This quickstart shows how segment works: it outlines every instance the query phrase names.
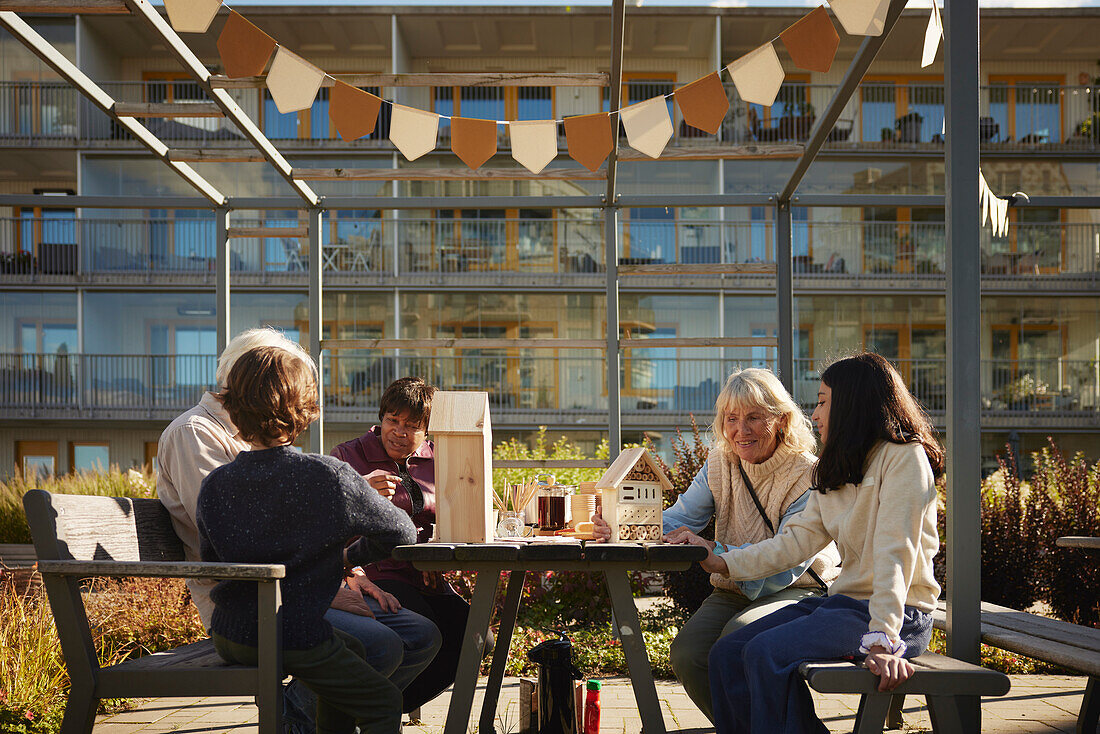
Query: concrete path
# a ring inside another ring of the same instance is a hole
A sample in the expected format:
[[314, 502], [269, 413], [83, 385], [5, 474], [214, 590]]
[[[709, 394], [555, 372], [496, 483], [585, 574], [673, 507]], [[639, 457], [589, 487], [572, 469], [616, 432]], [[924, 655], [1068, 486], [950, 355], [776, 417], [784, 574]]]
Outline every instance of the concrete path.
[[[95, 734], [255, 734], [257, 713], [251, 702], [240, 698], [162, 698], [143, 701], [135, 710], [97, 719]], [[1072, 676], [1012, 676], [1012, 689], [1006, 697], [983, 701], [983, 732], [991, 734], [1072, 734], [1087, 678]], [[637, 734], [641, 727], [629, 682], [624, 678], [605, 680], [601, 697], [602, 709], [601, 732], [605, 734]], [[670, 734], [706, 734], [714, 729], [694, 706], [677, 682], [657, 682], [658, 696], [664, 708], [666, 725]], [[851, 732], [858, 702], [858, 696], [814, 694], [818, 712], [832, 732]], [[496, 727], [498, 734], [515, 734], [518, 730], [518, 679], [511, 678], [504, 680]], [[422, 709], [422, 721], [407, 724], [403, 730], [409, 734], [441, 734], [450, 694], [444, 694]], [[909, 698], [905, 716], [908, 731], [932, 731], [922, 698]], [[484, 687], [479, 687], [473, 711], [479, 712]]]

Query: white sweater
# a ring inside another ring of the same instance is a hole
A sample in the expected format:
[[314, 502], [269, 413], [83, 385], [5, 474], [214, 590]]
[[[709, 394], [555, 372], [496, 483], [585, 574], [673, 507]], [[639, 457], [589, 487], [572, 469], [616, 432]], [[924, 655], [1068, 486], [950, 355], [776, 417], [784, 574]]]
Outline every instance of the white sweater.
[[935, 607], [940, 589], [933, 576], [933, 559], [938, 550], [936, 490], [932, 470], [920, 443], [896, 444], [882, 441], [869, 452], [863, 481], [859, 487], [849, 484], [826, 493], [812, 492], [804, 510], [789, 521], [779, 535], [743, 549], [733, 549], [723, 555], [732, 579], [743, 580], [764, 577], [797, 564], [813, 556], [835, 539], [842, 559], [840, 576], [831, 584], [830, 595], [842, 594], [869, 602], [870, 617], [869, 632], [882, 632], [892, 641], [899, 640], [905, 605], [930, 613]]

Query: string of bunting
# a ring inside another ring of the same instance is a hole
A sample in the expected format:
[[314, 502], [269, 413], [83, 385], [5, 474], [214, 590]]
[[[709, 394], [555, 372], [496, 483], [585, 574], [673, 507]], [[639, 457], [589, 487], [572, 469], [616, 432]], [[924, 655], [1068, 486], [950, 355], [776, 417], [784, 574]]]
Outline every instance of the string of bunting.
[[[382, 104], [391, 105], [390, 140], [410, 162], [436, 149], [440, 118], [451, 120], [451, 149], [470, 169], [477, 169], [497, 152], [497, 125], [508, 126], [513, 158], [536, 175], [557, 156], [557, 124], [563, 124], [569, 156], [593, 172], [601, 167], [613, 148], [612, 115], [618, 114], [630, 147], [654, 159], [660, 156], [674, 133], [667, 100], [674, 97], [686, 124], [715, 135], [730, 106], [718, 71], [662, 95], [610, 112], [539, 121], [484, 120], [442, 115], [394, 103], [335, 79], [329, 99], [329, 116], [341, 139], [350, 141], [373, 133]], [[260, 76], [275, 53], [265, 80], [278, 111], [286, 113], [309, 109], [328, 74], [285, 47], [232, 9], [216, 43], [227, 75], [232, 78]], [[745, 103], [773, 106], [785, 77], [775, 44], [781, 42], [799, 69], [824, 73], [830, 69], [840, 42], [838, 34], [824, 6], [819, 6], [769, 41], [724, 67]], [[850, 35], [877, 36], [882, 34], [890, 0], [827, 0], [844, 30]], [[221, 7], [221, 0], [163, 0], [173, 29], [182, 33], [206, 33]]]

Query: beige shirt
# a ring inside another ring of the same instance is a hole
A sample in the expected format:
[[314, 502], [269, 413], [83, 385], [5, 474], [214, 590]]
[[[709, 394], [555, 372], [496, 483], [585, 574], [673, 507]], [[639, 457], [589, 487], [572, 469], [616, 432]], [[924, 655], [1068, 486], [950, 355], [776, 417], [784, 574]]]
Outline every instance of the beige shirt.
[[790, 520], [779, 535], [743, 549], [735, 549], [723, 555], [731, 577], [738, 580], [764, 577], [790, 567], [816, 554], [835, 539], [842, 561], [840, 574], [832, 584], [829, 592], [868, 601], [871, 619], [868, 632], [884, 632], [891, 641], [898, 641], [905, 607], [909, 605], [927, 613], [935, 608], [940, 589], [933, 575], [933, 559], [938, 550], [936, 490], [932, 470], [922, 446], [918, 443], [898, 444], [883, 442], [871, 449], [861, 486], [850, 484], [826, 493], [812, 492], [805, 509]]
[[[171, 422], [160, 437], [158, 451], [157, 495], [170, 514], [175, 531], [184, 544], [186, 559], [201, 560], [198, 531], [196, 524], [196, 507], [202, 481], [212, 470], [230, 462], [242, 451], [249, 450], [250, 445], [238, 438], [238, 431], [221, 402], [211, 392], [206, 392], [197, 405]], [[204, 580], [188, 580], [187, 584], [204, 625], [209, 629], [214, 606], [209, 594], [217, 582]]]

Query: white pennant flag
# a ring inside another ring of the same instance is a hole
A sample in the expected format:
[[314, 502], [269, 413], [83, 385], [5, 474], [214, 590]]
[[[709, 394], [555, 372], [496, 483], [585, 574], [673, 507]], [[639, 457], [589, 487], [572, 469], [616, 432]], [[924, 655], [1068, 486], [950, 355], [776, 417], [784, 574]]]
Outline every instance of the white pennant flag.
[[1008, 200], [997, 197], [998, 207], [998, 221], [999, 233], [1002, 237], [1007, 235], [1009, 226], [1008, 211]]
[[921, 66], [923, 68], [930, 66], [934, 62], [943, 34], [942, 21], [939, 12], [936, 0], [932, 1], [932, 9], [926, 29], [924, 43]]
[[983, 176], [979, 171], [979, 204], [982, 214], [982, 226], [985, 226], [989, 218], [990, 202], [990, 190]]
[[726, 68], [744, 102], [770, 107], [774, 103], [784, 79], [783, 69], [772, 43], [768, 43], [730, 63]]
[[513, 158], [533, 174], [539, 174], [558, 154], [557, 133], [557, 123], [553, 119], [544, 121], [513, 121], [508, 124]]
[[627, 137], [629, 145], [640, 152], [654, 159], [659, 157], [673, 134], [673, 126], [668, 110], [668, 104], [662, 95], [622, 109], [620, 115]]
[[173, 29], [179, 33], [205, 33], [216, 15], [221, 5], [221, 0], [164, 0], [164, 5]]
[[280, 113], [288, 113], [311, 108], [326, 74], [320, 69], [293, 53], [280, 46], [266, 78], [267, 86]]
[[389, 137], [391, 141], [410, 162], [435, 149], [437, 142], [439, 115], [393, 103]]
[[849, 35], [880, 36], [884, 31], [887, 12], [890, 4], [890, 0], [829, 0], [830, 5], [844, 29]]

